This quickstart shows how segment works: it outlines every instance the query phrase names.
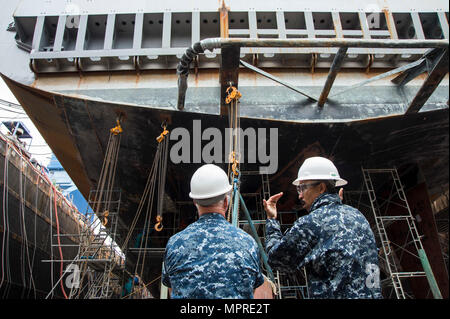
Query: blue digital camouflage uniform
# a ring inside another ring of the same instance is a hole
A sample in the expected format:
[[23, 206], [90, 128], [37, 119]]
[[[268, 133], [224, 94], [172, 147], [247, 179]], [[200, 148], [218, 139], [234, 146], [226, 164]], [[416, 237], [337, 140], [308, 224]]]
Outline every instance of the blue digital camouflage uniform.
[[365, 217], [356, 209], [347, 205], [343, 205], [338, 195], [326, 193], [319, 196], [313, 203], [309, 214], [298, 219], [290, 229], [283, 235], [281, 231], [279, 222], [274, 219], [267, 219], [266, 224], [266, 248], [270, 265], [275, 268], [286, 271], [291, 271], [305, 266], [307, 274], [309, 292], [310, 298], [325, 298], [329, 299], [342, 298], [382, 298], [379, 286], [379, 274], [377, 250], [374, 235]]
[[170, 238], [166, 247], [162, 277], [163, 284], [172, 288], [171, 298], [222, 299], [226, 298], [241, 299], [248, 299], [253, 298], [253, 290], [263, 284], [264, 280], [260, 266], [260, 254], [255, 240], [247, 233], [231, 224], [221, 215], [217, 213], [209, 213], [203, 215], [194, 223]]

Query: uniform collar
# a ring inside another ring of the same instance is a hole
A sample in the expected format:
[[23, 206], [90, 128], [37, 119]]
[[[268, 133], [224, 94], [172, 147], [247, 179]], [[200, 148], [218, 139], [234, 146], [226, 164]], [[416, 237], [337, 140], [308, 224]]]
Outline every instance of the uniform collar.
[[320, 207], [324, 205], [328, 205], [333, 203], [342, 204], [341, 199], [340, 199], [338, 194], [324, 193], [320, 195], [314, 200], [314, 201], [311, 207], [310, 212], [311, 212]]
[[211, 212], [213, 213], [208, 213], [204, 214], [198, 218], [200, 219], [198, 220], [215, 219], [226, 219], [219, 213]]

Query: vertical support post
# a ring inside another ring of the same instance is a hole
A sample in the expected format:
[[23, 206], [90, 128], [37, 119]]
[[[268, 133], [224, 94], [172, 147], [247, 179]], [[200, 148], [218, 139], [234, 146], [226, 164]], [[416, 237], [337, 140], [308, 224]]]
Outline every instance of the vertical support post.
[[133, 40], [133, 49], [140, 49], [142, 45], [143, 26], [144, 14], [142, 13], [137, 13], [135, 17], [134, 33]]
[[250, 38], [257, 38], [257, 25], [256, 12], [253, 10], [249, 10], [248, 12], [249, 30]]
[[387, 24], [388, 29], [392, 40], [398, 40], [398, 34], [395, 26], [395, 22], [392, 13], [388, 11], [385, 11], [385, 17]]
[[361, 29], [363, 34], [363, 38], [365, 39], [369, 39], [371, 38], [370, 34], [370, 30], [365, 12], [360, 12], [358, 13]]
[[76, 42], [75, 51], [79, 52], [84, 50], [84, 46], [85, 42], [86, 34], [87, 29], [88, 15], [81, 15], [80, 18], [79, 24], [79, 28], [77, 34], [77, 38]]
[[104, 50], [111, 50], [113, 45], [114, 32], [115, 26], [115, 14], [108, 14], [107, 18], [107, 22], [105, 34]]
[[277, 23], [278, 35], [280, 39], [285, 39], [287, 38], [286, 31], [285, 19], [284, 12], [279, 10], [277, 10], [276, 13], [276, 19]]
[[332, 64], [325, 84], [318, 102], [318, 105], [322, 107], [325, 103], [337, 75], [341, 67], [345, 57], [348, 48], [346, 47], [340, 47], [334, 59]]
[[418, 12], [412, 12], [411, 15], [412, 20], [417, 38], [418, 39], [425, 39], [425, 37], [420, 19], [419, 14]]
[[67, 17], [67, 15], [60, 15], [58, 19], [57, 28], [55, 36], [54, 44], [53, 49], [54, 52], [60, 52], [62, 48], [63, 36], [64, 36], [65, 28]]
[[336, 35], [336, 38], [344, 38], [343, 33], [342, 26], [340, 18], [339, 12], [332, 12], [332, 18]]
[[38, 16], [37, 19], [35, 26], [33, 38], [32, 43], [32, 52], [35, 51], [39, 51], [40, 49], [43, 33], [44, 24], [45, 18], [45, 16]]
[[172, 16], [171, 12], [164, 12], [163, 21], [163, 25], [162, 44], [162, 48], [170, 48], [171, 36], [171, 20]]
[[307, 11], [305, 12], [304, 12], [306, 28], [307, 30], [307, 35], [309, 39], [315, 38], [315, 30], [314, 25], [313, 16], [311, 11]]
[[195, 43], [200, 41], [200, 12], [198, 11], [193, 11], [192, 14], [191, 18], [192, 22], [191, 33], [191, 43]]
[[229, 37], [229, 33], [228, 14], [229, 8], [226, 7], [224, 0], [222, 0], [221, 5], [220, 9], [219, 7], [220, 17], [220, 37], [223, 38], [227, 38]]

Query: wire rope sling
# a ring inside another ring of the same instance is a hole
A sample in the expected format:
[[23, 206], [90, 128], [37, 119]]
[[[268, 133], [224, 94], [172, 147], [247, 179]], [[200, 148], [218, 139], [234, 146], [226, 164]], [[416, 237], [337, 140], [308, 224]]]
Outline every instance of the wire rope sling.
[[237, 196], [239, 190], [240, 170], [239, 172], [240, 149], [240, 117], [239, 100], [242, 95], [236, 88], [230, 84], [226, 91], [227, 95], [225, 102], [230, 105], [229, 120], [229, 138], [230, 142], [229, 153], [228, 176], [229, 176], [233, 186], [233, 195], [228, 209], [227, 220], [236, 226], [238, 225], [239, 211], [239, 200]]
[[156, 212], [154, 228], [157, 232], [161, 232], [164, 228], [163, 223], [164, 199], [167, 168], [169, 138], [165, 138], [169, 133], [165, 122], [161, 126], [163, 130], [161, 134], [156, 139], [157, 143], [157, 148], [151, 169], [136, 213], [130, 228], [126, 239], [124, 245], [125, 248], [129, 241], [144, 207], [147, 202], [145, 213], [144, 226], [141, 237], [139, 242], [138, 257], [136, 264], [135, 274], [139, 274], [140, 278], [143, 278], [143, 272], [145, 267], [146, 249], [147, 249], [149, 236], [151, 232], [151, 216], [156, 196]]
[[274, 282], [274, 277], [273, 272], [268, 263], [268, 259], [253, 223], [251, 217], [240, 192], [240, 145], [241, 140], [240, 135], [241, 130], [240, 125], [240, 113], [239, 100], [243, 95], [230, 83], [230, 84], [226, 91], [227, 95], [225, 102], [230, 105], [229, 121], [230, 123], [230, 147], [228, 171], [233, 187], [233, 191], [230, 204], [228, 208], [228, 213], [227, 220], [230, 221], [230, 215], [231, 217], [231, 222], [234, 226], [239, 227], [239, 218], [240, 204], [242, 206], [243, 211], [251, 229], [251, 231], [260, 251], [264, 267], [267, 272], [271, 282]]

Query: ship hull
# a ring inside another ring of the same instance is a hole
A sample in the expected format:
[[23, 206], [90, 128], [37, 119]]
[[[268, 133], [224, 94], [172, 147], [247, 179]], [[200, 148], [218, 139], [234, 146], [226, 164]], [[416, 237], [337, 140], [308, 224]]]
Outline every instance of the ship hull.
[[[47, 297], [58, 298], [64, 298], [61, 286], [58, 281], [61, 276], [61, 262], [45, 262], [53, 260], [61, 260], [56, 234], [60, 234], [61, 255], [64, 260], [72, 260], [78, 253], [77, 247], [79, 239], [76, 235], [80, 233], [80, 226], [77, 219], [78, 211], [64, 199], [60, 192], [55, 190], [48, 178], [24, 156], [15, 148], [11, 142], [7, 143], [2, 137], [0, 141], [0, 180], [2, 195], [0, 199], [0, 206], [2, 210], [0, 217], [0, 244], [2, 255], [2, 282], [0, 290], [0, 298], [16, 299], [33, 298], [43, 299]], [[67, 295], [70, 291], [67, 286], [63, 286]], [[63, 278], [63, 285], [69, 274], [65, 274]], [[63, 263], [63, 271], [68, 263]], [[58, 224], [55, 222], [58, 216]]]
[[[189, 221], [196, 220], [196, 211], [188, 196], [190, 179], [193, 173], [206, 160], [204, 150], [211, 141], [211, 137], [201, 137], [207, 128], [215, 128], [220, 132], [221, 148], [217, 163], [227, 170], [228, 153], [225, 147], [229, 122], [227, 116], [222, 116], [209, 104], [197, 106], [197, 111], [180, 111], [167, 107], [148, 107], [59, 93], [48, 92], [17, 83], [6, 79], [7, 83], [82, 193], [87, 197], [90, 190], [96, 187], [101, 170], [110, 130], [115, 125], [117, 118], [121, 118], [123, 130], [117, 166], [116, 181], [122, 191], [122, 199], [117, 241], [121, 247], [137, 211], [158, 145], [156, 139], [162, 132], [162, 122], [172, 132], [188, 131], [189, 156], [183, 155], [181, 149], [170, 154], [168, 162], [165, 204], [163, 216], [165, 229], [161, 233], [153, 234], [145, 278], [148, 283], [160, 275], [163, 250], [168, 238], [181, 229], [178, 216], [186, 216]], [[269, 174], [271, 194], [283, 191], [285, 195], [278, 206], [282, 212], [298, 209], [296, 192], [291, 184], [301, 163], [310, 156], [323, 156], [331, 158], [339, 169], [341, 176], [349, 181], [346, 191], [365, 191], [361, 168], [398, 168], [401, 174], [414, 168], [425, 181], [430, 198], [440, 195], [443, 185], [448, 185], [448, 133], [449, 119], [448, 108], [432, 108], [411, 114], [396, 113], [391, 109], [399, 106], [387, 106], [383, 112], [372, 118], [364, 117], [359, 113], [347, 114], [341, 120], [329, 119], [319, 114], [315, 120], [301, 120], [301, 105], [283, 110], [281, 119], [272, 119], [265, 106], [258, 110], [250, 110], [244, 101], [241, 105], [244, 115], [239, 119], [242, 132], [255, 132], [257, 145], [265, 145], [264, 151], [276, 162], [276, 170]], [[252, 146], [248, 136], [243, 141], [244, 159], [241, 163], [241, 192], [254, 194], [262, 191], [261, 178], [256, 172], [272, 163], [263, 160], [256, 146], [256, 160], [250, 161]], [[127, 254], [127, 268], [133, 272], [137, 255], [130, 250]], [[180, 136], [169, 135], [171, 148], [181, 141]], [[258, 204], [253, 201], [248, 204], [250, 211], [256, 212]], [[141, 215], [135, 229], [144, 228], [144, 219]], [[151, 289], [153, 295], [159, 295], [159, 288], [156, 283]], [[407, 182], [411, 188], [418, 183], [418, 179]], [[155, 223], [155, 210], [151, 218], [151, 224]], [[271, 138], [270, 131], [275, 132]], [[260, 131], [266, 135], [259, 136]], [[303, 110], [308, 111], [307, 105]]]

